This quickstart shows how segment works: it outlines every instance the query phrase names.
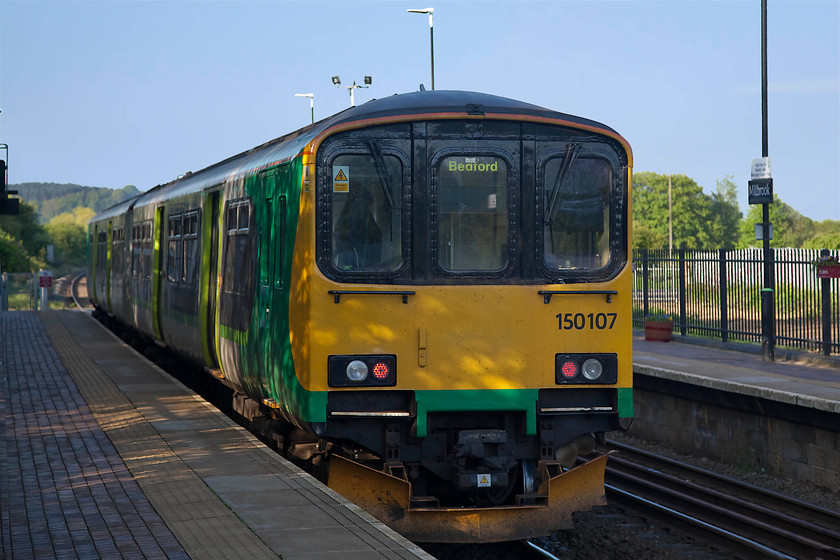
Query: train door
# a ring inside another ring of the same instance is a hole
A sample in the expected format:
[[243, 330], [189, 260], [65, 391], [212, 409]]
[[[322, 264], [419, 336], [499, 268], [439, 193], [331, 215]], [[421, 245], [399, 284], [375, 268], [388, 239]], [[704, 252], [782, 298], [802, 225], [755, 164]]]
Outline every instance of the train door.
[[285, 258], [284, 242], [285, 238], [284, 233], [286, 201], [284, 190], [287, 168], [268, 170], [261, 176], [262, 190], [265, 200], [262, 206], [264, 214], [261, 218], [259, 264], [259, 296], [260, 330], [263, 335], [259, 369], [261, 376], [260, 382], [265, 394], [276, 395], [275, 382], [279, 364], [275, 361], [282, 345], [276, 343], [284, 331], [285, 318], [282, 297], [283, 284], [282, 277], [283, 265]]
[[259, 315], [259, 325], [261, 329], [265, 329], [271, 318], [272, 296], [271, 278], [273, 259], [272, 251], [273, 247], [272, 239], [274, 214], [274, 193], [277, 175], [277, 169], [272, 169], [261, 174], [260, 179], [262, 186], [260, 190], [265, 198], [264, 203], [258, 207], [264, 214], [259, 218], [260, 226], [259, 231], [260, 239], [259, 262], [259, 292], [258, 297]]
[[161, 280], [162, 263], [164, 251], [163, 252], [165, 229], [163, 226], [164, 222], [164, 207], [161, 206], [155, 209], [153, 228], [153, 265], [151, 279], [152, 287], [151, 301], [152, 307], [152, 323], [154, 334], [158, 340], [163, 340], [161, 325], [160, 308], [160, 304], [162, 297], [163, 284]]
[[105, 298], [109, 312], [113, 313], [113, 307], [111, 301], [111, 283], [112, 261], [113, 256], [112, 253], [113, 226], [113, 222], [109, 220], [108, 223], [107, 237], [106, 256], [105, 279]]
[[94, 276], [92, 282], [94, 299], [101, 308], [110, 313], [111, 311], [108, 299], [108, 293], [107, 289], [108, 281], [108, 238], [110, 226], [103, 224], [94, 226], [94, 264], [93, 268]]
[[204, 246], [202, 253], [201, 277], [202, 289], [206, 294], [207, 304], [200, 307], [200, 321], [203, 331], [202, 342], [206, 365], [210, 367], [215, 367], [219, 364], [217, 348], [218, 341], [217, 318], [217, 299], [220, 286], [219, 275], [219, 244], [220, 194], [218, 190], [207, 194], [204, 203], [203, 214], [205, 218], [202, 224], [202, 242]]
[[88, 278], [89, 288], [91, 294], [91, 298], [97, 305], [99, 304], [98, 297], [97, 282], [98, 278], [97, 270], [98, 246], [97, 240], [99, 225], [94, 224], [91, 229], [91, 233], [89, 237], [89, 245], [88, 249], [91, 256], [89, 261], [92, 263], [90, 267], [90, 277]]

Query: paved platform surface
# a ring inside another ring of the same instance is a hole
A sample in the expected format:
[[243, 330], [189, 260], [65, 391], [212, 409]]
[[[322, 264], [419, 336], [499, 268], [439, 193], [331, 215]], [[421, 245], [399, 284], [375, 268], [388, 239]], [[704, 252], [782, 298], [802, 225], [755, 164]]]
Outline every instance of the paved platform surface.
[[758, 345], [734, 344], [728, 347], [714, 343], [698, 344], [699, 340], [688, 337], [679, 337], [669, 342], [646, 341], [643, 336], [635, 335], [634, 340], [634, 372], [763, 398], [840, 414], [840, 357], [825, 357], [777, 350], [777, 361], [763, 361]]
[[12, 559], [41, 558], [259, 558], [312, 559], [347, 554], [355, 559], [426, 558], [432, 557], [275, 453], [190, 391], [144, 359], [84, 313], [68, 312], [5, 312], [0, 315], [0, 434], [0, 557]]
[[[334, 555], [350, 555], [356, 559], [432, 557], [263, 446], [259, 441], [128, 347], [84, 313], [68, 312], [7, 312], [0, 314], [0, 503], [0, 558], [262, 558], [311, 559]], [[650, 342], [639, 336], [634, 337], [634, 370], [638, 372], [840, 413], [840, 359], [825, 360], [823, 365], [786, 361], [764, 362], [759, 354], [697, 344]]]

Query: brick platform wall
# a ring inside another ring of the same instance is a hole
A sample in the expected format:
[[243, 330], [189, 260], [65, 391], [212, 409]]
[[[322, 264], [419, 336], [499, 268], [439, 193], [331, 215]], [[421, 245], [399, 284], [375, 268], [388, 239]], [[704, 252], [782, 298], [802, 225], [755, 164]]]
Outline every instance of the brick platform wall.
[[[672, 395], [635, 388], [634, 393], [635, 420], [627, 434], [668, 445], [679, 451], [708, 457], [750, 471], [763, 471], [776, 475], [812, 483], [840, 493], [840, 431], [796, 422], [772, 415], [744, 411]], [[840, 417], [836, 425], [840, 430]]]

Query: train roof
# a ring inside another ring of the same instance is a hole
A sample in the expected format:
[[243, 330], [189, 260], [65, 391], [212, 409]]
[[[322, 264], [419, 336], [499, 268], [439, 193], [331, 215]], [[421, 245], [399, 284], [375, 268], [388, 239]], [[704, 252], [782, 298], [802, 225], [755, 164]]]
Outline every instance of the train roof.
[[565, 121], [618, 135], [613, 129], [595, 121], [558, 112], [540, 106], [495, 95], [475, 92], [437, 90], [398, 94], [385, 98], [373, 100], [360, 106], [348, 109], [329, 118], [330, 127], [359, 120], [373, 120], [401, 115], [450, 114], [479, 115], [483, 114], [504, 115], [518, 115]]
[[98, 221], [121, 213], [133, 206], [142, 206], [188, 193], [210, 188], [240, 176], [254, 173], [297, 157], [308, 143], [332, 129], [340, 128], [359, 122], [375, 124], [379, 121], [384, 122], [400, 116], [454, 116], [461, 115], [465, 117], [482, 115], [497, 116], [519, 116], [580, 126], [620, 138], [613, 129], [595, 121], [547, 109], [536, 105], [485, 93], [461, 91], [436, 90], [397, 94], [384, 98], [372, 100], [359, 106], [349, 108], [320, 121], [246, 151], [194, 173], [190, 172], [168, 183], [160, 185], [134, 198], [114, 206], [98, 214], [91, 221]]

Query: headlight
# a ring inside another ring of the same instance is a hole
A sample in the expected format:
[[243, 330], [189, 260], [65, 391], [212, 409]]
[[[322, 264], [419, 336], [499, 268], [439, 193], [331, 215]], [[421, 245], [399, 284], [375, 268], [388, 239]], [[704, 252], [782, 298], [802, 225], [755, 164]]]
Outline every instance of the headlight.
[[617, 354], [607, 353], [576, 353], [572, 354], [555, 354], [555, 383], [559, 385], [590, 384], [604, 385], [617, 383], [618, 371], [618, 365]]
[[367, 364], [359, 360], [354, 360], [347, 365], [346, 371], [346, 375], [349, 380], [353, 382], [359, 382], [363, 381], [367, 378], [369, 370]]
[[564, 378], [568, 379], [572, 379], [576, 377], [578, 372], [578, 366], [576, 362], [571, 360], [568, 360], [562, 363], [561, 370]]
[[328, 359], [328, 387], [392, 387], [396, 385], [396, 355], [331, 355]]
[[583, 375], [588, 379], [593, 381], [599, 378], [603, 371], [603, 367], [600, 361], [593, 358], [589, 358], [583, 363], [582, 370]]

